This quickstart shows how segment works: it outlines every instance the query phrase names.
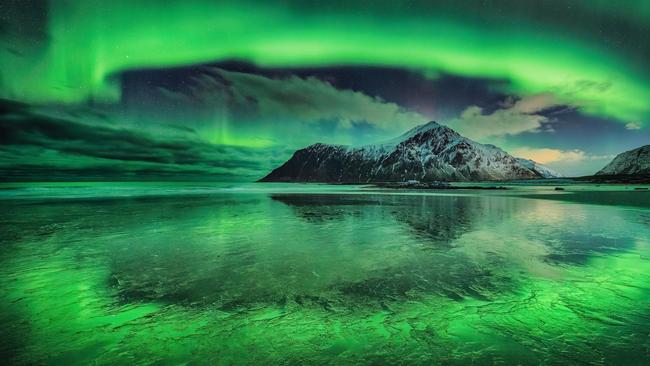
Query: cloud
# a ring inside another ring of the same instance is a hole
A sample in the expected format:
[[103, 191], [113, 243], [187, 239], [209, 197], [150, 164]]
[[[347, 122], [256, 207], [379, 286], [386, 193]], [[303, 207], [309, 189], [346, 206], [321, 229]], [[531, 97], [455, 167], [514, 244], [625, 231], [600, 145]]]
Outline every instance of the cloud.
[[536, 149], [523, 147], [512, 150], [512, 154], [515, 156], [533, 160], [539, 163], [544, 164], [560, 161], [580, 161], [588, 158], [587, 154], [583, 151], [578, 149], [570, 150], [564, 150], [545, 148]]
[[[315, 123], [326, 121], [335, 121], [339, 128], [350, 128], [355, 124], [366, 123], [380, 129], [402, 131], [419, 124], [426, 122], [427, 118], [417, 113], [409, 111], [398, 105], [357, 91], [337, 89], [328, 82], [312, 77], [303, 78], [292, 75], [284, 78], [271, 78], [259, 75], [217, 69], [213, 69], [209, 75], [214, 86], [208, 89], [219, 93], [208, 94], [208, 98], [229, 98], [230, 106], [238, 107], [248, 114], [253, 113], [264, 118]], [[204, 81], [203, 86], [210, 85]]]
[[640, 124], [634, 122], [630, 122], [625, 125], [625, 128], [629, 130], [640, 130], [641, 128]]
[[511, 98], [506, 99], [502, 104], [500, 109], [488, 114], [484, 114], [483, 108], [476, 106], [469, 106], [462, 112], [459, 118], [453, 119], [446, 124], [455, 129], [460, 133], [472, 139], [480, 140], [489, 137], [499, 137], [509, 135], [514, 135], [526, 132], [538, 132], [542, 128], [542, 124], [549, 121], [548, 117], [540, 114], [541, 111], [559, 105], [559, 103], [552, 94], [539, 94], [526, 97], [516, 101]]
[[511, 150], [514, 156], [530, 159], [542, 164], [558, 162], [574, 162], [588, 160], [601, 160], [612, 159], [617, 155], [599, 155], [589, 154], [584, 151], [579, 149], [565, 150], [546, 148], [532, 148], [522, 147]]
[[539, 163], [544, 164], [568, 177], [592, 175], [615, 157], [615, 155], [600, 155], [590, 154], [580, 149], [565, 150], [545, 148], [529, 148], [523, 147], [510, 150], [511, 155], [534, 160]]
[[[5, 179], [41, 179], [55, 176], [72, 177], [107, 177], [116, 178], [134, 176], [196, 177], [203, 179], [223, 180], [259, 177], [273, 166], [279, 163], [288, 152], [230, 146], [220, 146], [181, 136], [161, 139], [140, 129], [112, 128], [102, 125], [94, 125], [35, 114], [9, 106], [4, 106], [10, 110], [0, 110], [0, 133], [0, 171]], [[269, 155], [278, 157], [269, 159]]]

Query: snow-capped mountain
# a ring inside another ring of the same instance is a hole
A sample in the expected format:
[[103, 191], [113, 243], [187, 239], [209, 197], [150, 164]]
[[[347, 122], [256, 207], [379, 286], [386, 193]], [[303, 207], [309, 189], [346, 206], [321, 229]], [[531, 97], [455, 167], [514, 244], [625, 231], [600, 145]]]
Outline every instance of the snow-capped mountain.
[[464, 137], [447, 127], [433, 121], [414, 128], [395, 139], [383, 143], [356, 147], [318, 143], [297, 151], [288, 161], [260, 180], [267, 182], [343, 182], [347, 183], [390, 182], [413, 180], [424, 181], [476, 181], [530, 179], [542, 178], [544, 174], [528, 167], [516, 158], [495, 146], [481, 144]]
[[602, 169], [595, 174], [597, 175], [625, 175], [646, 174], [650, 174], [650, 145], [646, 145], [636, 149], [625, 152], [618, 155], [607, 165]]
[[564, 177], [559, 173], [546, 166], [529, 159], [517, 158], [517, 161], [543, 178], [559, 178]]

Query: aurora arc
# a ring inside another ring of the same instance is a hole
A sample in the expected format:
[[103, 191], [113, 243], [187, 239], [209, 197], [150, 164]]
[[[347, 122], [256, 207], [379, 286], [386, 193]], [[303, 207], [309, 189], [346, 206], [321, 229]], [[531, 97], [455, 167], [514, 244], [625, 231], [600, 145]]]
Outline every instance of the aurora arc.
[[[10, 52], [7, 46], [0, 51], [2, 97], [38, 103], [78, 103], [90, 100], [112, 102], [120, 99], [119, 74], [127, 70], [207, 63], [217, 60], [242, 59], [265, 67], [316, 67], [340, 64], [357, 65], [395, 66], [431, 72], [445, 72], [471, 77], [482, 77], [509, 80], [508, 91], [522, 95], [551, 92], [563, 103], [579, 107], [587, 113], [645, 125], [650, 122], [650, 77], [644, 68], [619, 53], [611, 52], [602, 44], [579, 35], [567, 35], [552, 27], [544, 28], [514, 19], [507, 21], [487, 17], [478, 22], [466, 21], [453, 14], [412, 11], [391, 17], [390, 4], [378, 3], [356, 11], [334, 5], [311, 10], [291, 2], [280, 7], [269, 3], [246, 3], [170, 2], [164, 7], [147, 6], [146, 2], [136, 6], [126, 1], [62, 1], [50, 5], [46, 36], [38, 44], [11, 34], [8, 41], [17, 52]], [[647, 19], [650, 10], [641, 4], [635, 16]], [[604, 2], [593, 2], [593, 7], [608, 10]]]

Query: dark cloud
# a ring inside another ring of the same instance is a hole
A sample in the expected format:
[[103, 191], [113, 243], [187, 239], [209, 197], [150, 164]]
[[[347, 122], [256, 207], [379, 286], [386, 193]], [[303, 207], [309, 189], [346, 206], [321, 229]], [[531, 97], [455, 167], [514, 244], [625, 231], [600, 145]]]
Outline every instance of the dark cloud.
[[568, 149], [579, 149], [592, 152], [601, 155], [615, 154], [647, 144], [650, 139], [650, 129], [630, 129], [619, 121], [608, 118], [596, 117], [584, 114], [579, 109], [571, 108], [560, 108], [543, 111], [538, 114], [546, 117], [546, 121], [542, 122], [541, 130], [551, 128], [556, 132], [548, 138], [541, 134], [530, 132], [525, 132], [509, 138], [511, 142], [523, 146]]
[[[206, 104], [187, 98], [182, 100], [162, 98], [158, 91], [163, 90], [184, 95], [196, 84], [196, 80], [204, 79], [207, 73], [217, 80], [226, 96], [234, 97], [228, 90], [233, 87], [232, 82], [211, 71], [217, 69], [235, 73], [256, 75], [264, 78], [285, 80], [297, 77], [303, 79], [316, 79], [329, 84], [338, 90], [351, 90], [389, 103], [393, 103], [411, 111], [421, 114], [427, 119], [443, 120], [457, 116], [467, 107], [471, 105], [479, 106], [487, 113], [491, 113], [507, 95], [500, 91], [509, 86], [509, 81], [501, 79], [472, 78], [442, 73], [432, 74], [422, 71], [390, 67], [351, 66], [282, 68], [260, 67], [247, 62], [230, 60], [223, 62], [192, 66], [162, 69], [131, 70], [122, 74], [122, 102], [125, 108], [133, 113], [142, 113], [142, 107], [159, 106], [154, 110], [159, 111], [162, 104], [166, 114], [176, 114], [180, 105], [192, 104], [197, 107]], [[305, 94], [293, 96], [298, 103], [304, 103]], [[287, 98], [286, 103], [291, 105], [291, 100]], [[318, 100], [308, 101], [315, 104]]]
[[352, 84], [340, 82], [353, 79], [353, 75], [335, 77], [327, 74], [310, 75], [306, 69], [260, 69], [245, 63], [232, 62], [211, 66], [202, 66], [156, 70], [131, 71], [123, 75], [122, 105], [128, 119], [137, 119], [153, 125], [182, 121], [200, 136], [216, 143], [233, 143], [231, 137], [240, 138], [235, 144], [281, 145], [294, 150], [316, 142], [347, 144], [368, 143], [394, 137], [415, 126], [429, 120], [428, 116], [377, 95], [354, 89]]
[[[553, 131], [549, 124], [552, 120], [541, 113], [549, 108], [555, 110], [564, 106], [558, 106], [556, 99], [552, 94], [539, 94], [515, 100], [507, 99], [501, 103], [501, 108], [487, 114], [479, 106], [470, 106], [461, 113], [460, 117], [447, 121], [448, 125], [467, 137], [483, 142], [490, 142], [489, 138], [520, 134], [526, 132]], [[542, 129], [543, 125], [547, 128]]]
[[195, 139], [159, 139], [141, 130], [108, 127], [101, 125], [94, 125], [41, 115], [30, 112], [27, 107], [15, 103], [3, 102], [0, 107], [0, 148], [3, 154], [0, 164], [4, 179], [16, 177], [46, 178], [50, 175], [61, 176], [111, 176], [174, 176], [179, 179], [199, 176], [203, 179], [216, 179], [249, 177], [253, 178], [263, 174], [270, 168], [269, 164], [278, 164], [274, 159], [264, 159], [270, 152], [266, 150], [214, 145]]

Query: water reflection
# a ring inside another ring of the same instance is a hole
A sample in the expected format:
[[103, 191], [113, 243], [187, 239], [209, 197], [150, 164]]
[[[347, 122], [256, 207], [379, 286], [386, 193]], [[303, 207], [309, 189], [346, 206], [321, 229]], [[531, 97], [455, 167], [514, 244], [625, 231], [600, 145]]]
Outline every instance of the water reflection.
[[[3, 338], [1, 353], [18, 363], [85, 363], [100, 358], [104, 363], [125, 362], [131, 357], [167, 358], [154, 350], [175, 344], [178, 359], [193, 359], [201, 363], [224, 359], [234, 363], [348, 362], [369, 363], [378, 360], [430, 363], [431, 359], [450, 363], [483, 362], [530, 363], [549, 362], [596, 363], [603, 359], [620, 360], [648, 349], [647, 336], [650, 275], [647, 210], [494, 196], [347, 194], [223, 194], [115, 199], [57, 200], [49, 203], [21, 201], [5, 202], [0, 225], [1, 323], [9, 336]], [[607, 346], [608, 354], [592, 351]], [[261, 350], [253, 355], [243, 349]]]
[[313, 223], [320, 223], [331, 220], [341, 220], [347, 216], [370, 217], [374, 214], [377, 221], [390, 220], [405, 224], [410, 232], [429, 244], [430, 248], [450, 249], [449, 244], [461, 234], [470, 230], [475, 225], [488, 221], [497, 222], [516, 213], [523, 205], [503, 197], [486, 197], [443, 195], [439, 196], [413, 195], [364, 195], [354, 196], [282, 194], [273, 194], [271, 198], [292, 207], [297, 217]]

